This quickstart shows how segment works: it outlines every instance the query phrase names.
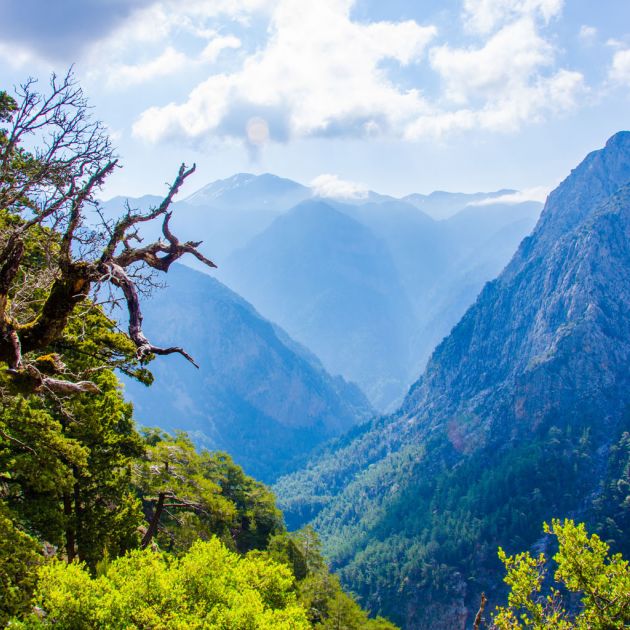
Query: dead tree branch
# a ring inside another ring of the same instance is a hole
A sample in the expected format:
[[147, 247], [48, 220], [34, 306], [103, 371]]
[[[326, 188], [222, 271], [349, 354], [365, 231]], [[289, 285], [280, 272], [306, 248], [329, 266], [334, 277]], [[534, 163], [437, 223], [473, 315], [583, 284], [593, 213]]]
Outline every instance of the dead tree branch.
[[[86, 222], [85, 207], [96, 204], [95, 193], [119, 164], [101, 122], [92, 120], [85, 97], [70, 71], [61, 79], [53, 74], [47, 95], [35, 91], [35, 81], [30, 79], [16, 91], [17, 101], [0, 92], [0, 121], [10, 124], [0, 131], [0, 207], [9, 217], [1, 224], [0, 243], [0, 361], [6, 363], [11, 374], [30, 382], [34, 390], [67, 394], [98, 391], [89, 380], [68, 379], [68, 373], [43, 375], [37, 368], [35, 354], [50, 352], [50, 347], [61, 339], [70, 318], [80, 303], [92, 304], [91, 299], [103, 284], [123, 294], [129, 317], [128, 336], [137, 348], [136, 359], [143, 363], [152, 355], [179, 354], [196, 366], [195, 361], [182, 347], [156, 347], [145, 337], [139, 294], [147, 284], [152, 286], [152, 272], [167, 272], [172, 264], [185, 255], [192, 255], [210, 268], [216, 265], [199, 251], [200, 241], [180, 241], [170, 229], [173, 199], [195, 168], [181, 165], [163, 200], [156, 206], [144, 212], [132, 210], [127, 203], [125, 215], [115, 223], [107, 222], [101, 212], [101, 224], [96, 227]], [[162, 217], [162, 238], [144, 246], [138, 230], [139, 225]], [[37, 263], [41, 268], [33, 268], [32, 260], [25, 260], [25, 250], [34, 239], [46, 250]], [[45, 283], [32, 280], [38, 273]], [[30, 280], [33, 287], [17, 286]]]

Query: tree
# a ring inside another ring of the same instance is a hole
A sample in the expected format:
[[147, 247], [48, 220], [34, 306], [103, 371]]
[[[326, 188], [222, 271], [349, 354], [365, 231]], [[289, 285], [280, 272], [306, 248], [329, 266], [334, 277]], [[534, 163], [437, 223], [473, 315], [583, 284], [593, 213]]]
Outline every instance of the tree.
[[278, 534], [272, 537], [268, 545], [267, 555], [275, 561], [280, 562], [290, 567], [297, 582], [298, 601], [306, 609], [309, 621], [316, 628], [335, 630], [397, 630], [397, 626], [382, 617], [369, 618], [367, 612], [362, 609], [352, 596], [343, 591], [338, 577], [330, 574], [321, 552], [321, 542], [312, 527], [308, 526], [296, 532]]
[[247, 475], [225, 453], [204, 451], [197, 452], [187, 435], [181, 431], [172, 437], [158, 430], [149, 430], [144, 433], [146, 444], [145, 455], [135, 463], [134, 477], [138, 492], [142, 496], [147, 517], [147, 526], [141, 545], [146, 548], [158, 535], [163, 546], [174, 551], [185, 551], [197, 538], [208, 539], [212, 534], [220, 537], [223, 542], [243, 553], [253, 549], [265, 549], [271, 536], [283, 529], [282, 516], [275, 506], [275, 498], [265, 486]]
[[143, 452], [144, 447], [133, 423], [131, 405], [124, 401], [120, 385], [113, 371], [101, 369], [101, 358], [93, 355], [92, 349], [104, 340], [124, 354], [128, 339], [115, 331], [113, 322], [94, 308], [79, 322], [73, 319], [64, 332], [64, 338], [73, 339], [72, 350], [66, 353], [67, 366], [75, 372], [95, 370], [92, 377], [101, 392], [97, 395], [74, 396], [63, 400], [29, 394], [5, 395], [0, 413], [0, 474], [4, 484], [2, 495], [16, 517], [27, 523], [34, 534], [56, 547], [71, 561], [76, 555], [93, 567], [105, 551], [115, 556], [137, 545], [137, 529], [142, 522], [140, 503], [134, 493], [131, 481], [131, 465]]
[[[609, 555], [609, 546], [596, 535], [589, 536], [584, 524], [576, 524], [570, 520], [561, 521], [553, 519], [551, 526], [544, 524], [545, 532], [557, 538], [559, 549], [553, 558], [556, 564], [554, 576], [555, 582], [547, 595], [543, 595], [547, 570], [547, 560], [542, 553], [536, 558], [525, 552], [510, 557], [500, 548], [499, 556], [507, 571], [505, 581], [510, 588], [507, 606], [498, 608], [491, 627], [500, 630], [509, 630], [521, 628], [546, 629], [620, 630], [630, 626], [630, 570], [628, 562], [622, 558], [621, 554]], [[578, 607], [564, 607], [562, 590], [579, 597]]]
[[136, 551], [112, 561], [100, 575], [92, 578], [82, 565], [53, 562], [41, 569], [35, 600], [40, 612], [20, 622], [16, 620], [11, 627], [36, 628], [52, 626], [70, 629], [87, 629], [108, 628], [112, 630], [131, 628], [180, 629], [222, 628], [272, 630], [306, 630], [310, 627], [304, 609], [297, 603], [293, 586], [294, 578], [285, 566], [258, 557], [238, 556], [214, 538], [206, 542], [198, 542], [184, 555], [179, 558], [148, 550]]
[[37, 542], [14, 524], [14, 515], [10, 513], [5, 504], [0, 501], [0, 627], [5, 627], [11, 617], [27, 612], [30, 607], [30, 601], [36, 582], [36, 570], [43, 560]]
[[[14, 98], [5, 91], [0, 94], [0, 150], [0, 210], [2, 214], [2, 231], [0, 235], [0, 362], [4, 362], [13, 385], [48, 394], [95, 393], [99, 388], [86, 374], [70, 372], [65, 361], [66, 350], [58, 346], [69, 321], [81, 305], [88, 310], [94, 303], [88, 298], [104, 294], [125, 303], [129, 320], [127, 336], [134, 346], [136, 362], [144, 363], [154, 355], [180, 354], [193, 363], [192, 357], [180, 347], [161, 348], [152, 344], [143, 333], [139, 291], [151, 283], [151, 273], [168, 271], [170, 265], [188, 253], [210, 267], [215, 265], [198, 251], [199, 242], [182, 242], [170, 231], [171, 205], [174, 197], [196, 167], [188, 168], [182, 164], [162, 203], [144, 212], [127, 207], [122, 217], [116, 221], [108, 221], [100, 214], [95, 193], [119, 164], [102, 123], [92, 120], [86, 100], [70, 72], [62, 79], [52, 75], [48, 94], [37, 92], [35, 81], [29, 80], [18, 89]], [[161, 219], [163, 239], [143, 246], [139, 232], [140, 224]], [[36, 273], [29, 267], [28, 242], [35, 232], [43, 254]], [[87, 212], [92, 211], [95, 221], [88, 221]]]

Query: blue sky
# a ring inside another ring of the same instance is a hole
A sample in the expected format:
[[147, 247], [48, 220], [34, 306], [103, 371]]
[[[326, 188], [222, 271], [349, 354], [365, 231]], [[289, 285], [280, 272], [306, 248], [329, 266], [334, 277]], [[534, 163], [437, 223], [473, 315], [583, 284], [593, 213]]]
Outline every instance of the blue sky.
[[188, 190], [240, 171], [271, 172], [306, 183], [321, 182], [348, 192], [366, 187], [395, 195], [439, 189], [469, 191], [514, 187], [535, 199], [557, 183], [589, 151], [601, 146], [614, 131], [630, 128], [630, 0], [56, 0], [3, 0], [0, 27], [0, 87], [9, 87], [32, 75], [44, 81], [52, 70], [62, 73], [72, 64], [98, 116], [108, 125], [125, 167], [108, 182], [104, 195], [161, 193], [182, 160], [198, 163], [198, 172]]

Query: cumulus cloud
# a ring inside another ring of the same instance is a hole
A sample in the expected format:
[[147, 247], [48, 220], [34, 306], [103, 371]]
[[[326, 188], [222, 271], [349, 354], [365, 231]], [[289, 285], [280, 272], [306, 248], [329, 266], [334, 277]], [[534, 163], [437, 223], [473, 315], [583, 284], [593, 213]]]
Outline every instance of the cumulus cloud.
[[368, 197], [368, 190], [365, 185], [355, 182], [344, 180], [333, 174], [322, 174], [314, 178], [310, 183], [314, 195], [325, 198], [348, 199], [363, 199]]
[[160, 76], [164, 76], [170, 74], [179, 70], [187, 64], [187, 56], [169, 46], [159, 56], [145, 63], [135, 64], [131, 65], [125, 64], [111, 70], [108, 79], [108, 83], [117, 85], [124, 84], [126, 85], [140, 83]]
[[[542, 35], [541, 28], [562, 10], [562, 0], [463, 0], [461, 18], [477, 42], [466, 47], [435, 43], [438, 36], [436, 27], [411, 21], [365, 23], [352, 20], [351, 11], [356, 0], [320, 0], [314, 4], [298, 0], [249, 0], [250, 4], [269, 15], [268, 39], [262, 46], [241, 58], [241, 65], [233, 72], [215, 72], [197, 85], [184, 101], [146, 109], [133, 125], [134, 136], [153, 142], [177, 138], [200, 144], [211, 138], [239, 138], [255, 152], [268, 141], [286, 141], [293, 137], [368, 136], [387, 135], [412, 139], [460, 130], [481, 129], [506, 132], [575, 106], [585, 87], [582, 73], [557, 67], [555, 46]], [[440, 78], [441, 93], [429, 97], [413, 79], [402, 88], [388, 73], [385, 61], [393, 61], [401, 67], [429, 69]], [[265, 142], [251, 143], [250, 120], [256, 120], [257, 129], [265, 129]], [[198, 11], [215, 3], [194, 4]], [[230, 8], [229, 0], [224, 0], [222, 11]], [[179, 20], [184, 24], [187, 18], [181, 13]]]
[[539, 69], [553, 64], [553, 50], [550, 44], [540, 37], [531, 19], [521, 19], [501, 29], [480, 48], [453, 48], [447, 45], [435, 48], [431, 51], [431, 65], [441, 76], [445, 85], [447, 97], [458, 103], [467, 103], [471, 97], [516, 91], [528, 84]]
[[186, 68], [207, 64], [211, 64], [215, 62], [223, 50], [239, 48], [241, 44], [240, 40], [233, 36], [216, 36], [210, 40], [198, 56], [193, 57], [189, 56], [169, 45], [157, 56], [145, 62], [133, 64], [115, 63], [102, 67], [99, 72], [107, 75], [107, 82], [110, 87], [119, 87], [147, 82], [157, 78], [174, 74]]
[[426, 105], [418, 90], [401, 90], [390, 81], [380, 65], [383, 60], [392, 59], [403, 65], [420, 60], [429, 42], [437, 34], [434, 26], [422, 26], [412, 21], [363, 24], [351, 21], [352, 0], [321, 0], [316, 3], [305, 3], [300, 0], [279, 0], [273, 12], [270, 37], [264, 48], [246, 58], [241, 69], [233, 74], [215, 74], [196, 87], [185, 102], [147, 110], [134, 126], [134, 134], [152, 140], [182, 135], [191, 138], [215, 132], [234, 104], [250, 103], [252, 115], [261, 116], [260, 109], [286, 110], [289, 116], [288, 125], [293, 135], [333, 135], [354, 127], [356, 134], [377, 133], [397, 128]]
[[[581, 73], [564, 69], [555, 70], [555, 51], [553, 46], [541, 36], [533, 16], [524, 16], [502, 27], [484, 40], [482, 46], [456, 47], [445, 45], [434, 47], [430, 53], [430, 64], [441, 78], [444, 88], [444, 98], [455, 105], [457, 109], [447, 108], [420, 116], [406, 128], [405, 136], [412, 139], [429, 134], [438, 136], [451, 130], [484, 129], [503, 132], [516, 130], [523, 124], [540, 120], [547, 114], [561, 112], [575, 107], [579, 96], [585, 92], [584, 78]], [[533, 11], [534, 2], [526, 5]]]
[[464, 10], [463, 19], [468, 28], [483, 34], [487, 34], [509, 22], [522, 17], [528, 17], [534, 19], [538, 18], [546, 22], [560, 13], [563, 6], [563, 0], [464, 0]]
[[616, 82], [630, 86], [630, 49], [623, 50], [619, 50], [614, 54], [611, 67], [610, 66], [609, 75], [610, 79]]

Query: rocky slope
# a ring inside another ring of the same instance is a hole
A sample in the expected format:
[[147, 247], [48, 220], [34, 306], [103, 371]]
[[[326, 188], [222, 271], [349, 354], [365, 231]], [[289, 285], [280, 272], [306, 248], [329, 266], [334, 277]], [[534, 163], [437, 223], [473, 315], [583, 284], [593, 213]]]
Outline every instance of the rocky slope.
[[630, 532], [605, 523], [626, 522], [627, 502], [617, 504], [607, 513], [598, 512], [601, 497], [618, 474], [608, 454], [630, 426], [630, 132], [621, 132], [610, 139], [604, 149], [591, 153], [549, 197], [538, 224], [497, 279], [487, 284], [474, 304], [435, 351], [422, 377], [413, 386], [399, 412], [346, 435], [299, 473], [283, 479], [275, 486], [292, 526], [311, 521], [321, 533], [331, 560], [347, 586], [362, 596], [369, 608], [392, 616], [408, 630], [468, 628], [482, 589], [489, 593], [496, 604], [501, 586], [495, 548], [501, 544], [509, 551], [526, 549], [539, 539], [541, 522], [552, 517], [577, 516], [610, 533], [612, 546], [623, 544]]
[[250, 473], [269, 483], [283, 472], [295, 469], [318, 444], [369, 418], [373, 411], [358, 388], [340, 378], [332, 378], [313, 355], [293, 341], [281, 330], [261, 317], [249, 304], [213, 278], [181, 266], [173, 266], [167, 277], [168, 287], [158, 291], [144, 305], [147, 335], [158, 344], [182, 343], [193, 355], [200, 366], [199, 371], [178, 356], [150, 365], [156, 379], [155, 386], [147, 388], [135, 382], [127, 382], [126, 389], [135, 407], [135, 416], [141, 424], [189, 431], [199, 443], [213, 449], [226, 450]]

